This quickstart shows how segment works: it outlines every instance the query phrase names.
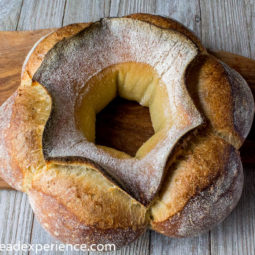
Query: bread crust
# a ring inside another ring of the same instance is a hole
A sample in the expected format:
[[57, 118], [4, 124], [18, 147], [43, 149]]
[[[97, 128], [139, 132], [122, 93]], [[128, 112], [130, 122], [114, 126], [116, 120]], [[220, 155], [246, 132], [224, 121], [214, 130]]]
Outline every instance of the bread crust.
[[207, 52], [206, 48], [202, 45], [200, 41], [192, 31], [191, 31], [186, 27], [177, 21], [166, 17], [156, 15], [141, 13], [137, 13], [135, 14], [131, 14], [125, 17], [136, 19], [146, 22], [164, 29], [174, 30], [179, 32], [183, 34], [188, 37], [191, 41], [195, 43], [201, 53], [205, 53]]
[[88, 27], [93, 23], [78, 23], [76, 24], [71, 24], [58, 29], [56, 31], [49, 34], [41, 38], [35, 45], [28, 54], [28, 56], [25, 61], [23, 65], [21, 76], [21, 81], [24, 83], [27, 79], [31, 82], [32, 78], [34, 74], [41, 64], [45, 56], [50, 49], [58, 42], [75, 34], [76, 34], [87, 27]]
[[[243, 182], [243, 171], [240, 157], [238, 151], [232, 146], [221, 139], [207, 133], [204, 138], [198, 137], [192, 138], [196, 140], [193, 145], [182, 152], [182, 156], [186, 159], [178, 162], [170, 168], [163, 185], [164, 189], [159, 193], [160, 199], [155, 201], [155, 205], [151, 207], [152, 215], [151, 228], [163, 234], [173, 237], [182, 237], [196, 235], [210, 229], [220, 222], [224, 220], [236, 205], [240, 198], [242, 192]], [[160, 215], [162, 210], [167, 213], [160, 218], [156, 215]], [[186, 183], [186, 189], [181, 189]], [[167, 181], [171, 178], [171, 182]], [[187, 187], [188, 183], [191, 186]]]
[[47, 167], [36, 173], [33, 177], [31, 186], [28, 192], [31, 204], [39, 220], [46, 229], [55, 237], [68, 243], [79, 244], [85, 243], [90, 244], [98, 243], [103, 244], [112, 243], [119, 247], [131, 242], [146, 230], [148, 222], [148, 217], [146, 213], [146, 208], [136, 201], [118, 187], [101, 175], [98, 171], [98, 166], [91, 162], [83, 163], [85, 162], [74, 158], [68, 158], [69, 166], [67, 169], [65, 161], [58, 160], [48, 163]]
[[13, 188], [18, 190], [22, 190], [23, 182], [24, 174], [23, 176], [23, 171], [19, 167], [15, 165], [8, 150], [7, 149], [7, 145], [8, 139], [6, 139], [6, 133], [8, 130], [10, 124], [12, 112], [12, 108], [14, 104], [16, 93], [14, 93], [0, 108], [0, 167], [0, 174], [3, 179]]
[[251, 128], [254, 117], [254, 110], [255, 108], [254, 103], [254, 99], [250, 88], [247, 83], [241, 75], [233, 69], [221, 61], [218, 60], [222, 65], [227, 76], [228, 81], [231, 86], [231, 94], [233, 102], [233, 128], [239, 136], [240, 144], [236, 143], [236, 147], [233, 141], [232, 143], [235, 147], [239, 149], [243, 143], [249, 132]]
[[254, 112], [254, 100], [250, 88], [244, 79], [235, 71], [225, 64], [210, 55], [206, 55], [202, 54], [192, 62], [187, 71], [186, 80], [187, 88], [196, 105], [200, 112], [202, 112], [208, 121], [208, 124], [213, 128], [214, 132], [238, 149], [240, 148], [248, 134], [252, 124]]
[[[45, 126], [51, 111], [51, 98], [47, 91], [40, 84], [32, 81], [33, 76], [41, 64], [48, 51], [59, 41], [69, 37], [90, 26], [92, 23], [74, 24], [61, 28], [43, 38], [33, 50], [24, 65], [21, 77], [21, 84], [16, 93], [0, 107], [0, 174], [11, 186], [19, 190], [26, 191], [29, 195], [32, 207], [37, 217], [44, 227], [53, 235], [64, 242], [77, 243], [114, 243], [119, 247], [133, 241], [144, 231], [148, 223], [147, 214], [153, 212], [156, 204], [162, 204], [162, 198], [173, 195], [167, 193], [166, 188], [174, 179], [172, 174], [177, 172], [179, 166], [184, 164], [187, 171], [192, 171], [194, 166], [205, 165], [209, 170], [203, 175], [201, 171], [189, 184], [184, 177], [181, 187], [176, 186], [178, 197], [182, 202], [181, 206], [164, 207], [166, 216], [159, 220], [151, 219], [151, 228], [168, 236], [187, 236], [197, 234], [207, 230], [224, 219], [235, 206], [240, 197], [243, 184], [243, 178], [242, 167], [237, 149], [241, 146], [251, 126], [254, 110], [254, 102], [248, 86], [238, 73], [208, 54], [198, 39], [187, 29], [177, 22], [163, 17], [146, 14], [132, 14], [127, 18], [138, 19], [164, 29], [173, 29], [185, 35], [196, 44], [199, 51], [199, 57], [195, 59], [188, 69], [186, 79], [187, 88], [197, 108], [204, 116], [207, 121], [203, 131], [198, 136], [206, 133], [211, 138], [210, 142], [196, 138], [191, 138], [188, 142], [194, 143], [190, 147], [184, 143], [182, 150], [177, 153], [184, 155], [176, 160], [170, 154], [169, 167], [158, 196], [152, 207], [147, 209], [137, 202], [139, 208], [134, 215], [126, 214], [126, 206], [131, 205], [134, 199], [124, 192], [125, 204], [119, 201], [116, 205], [125, 208], [122, 212], [127, 217], [125, 223], [119, 217], [105, 228], [93, 225], [83, 213], [84, 209], [79, 212], [68, 208], [69, 199], [60, 193], [65, 191], [59, 187], [59, 191], [53, 190], [54, 182], [47, 186], [48, 181], [54, 179], [55, 183], [61, 183], [65, 178], [72, 183], [74, 189], [79, 189], [78, 176], [71, 178], [72, 172], [61, 175], [61, 171], [52, 170], [53, 172], [48, 171], [48, 167], [60, 162], [52, 162], [46, 163], [42, 151], [43, 147], [41, 139]], [[213, 153], [219, 167], [213, 168], [213, 161], [207, 162], [207, 153]], [[95, 168], [89, 162], [83, 163], [84, 168]], [[82, 201], [77, 194], [73, 194], [74, 201]], [[208, 97], [206, 93], [211, 94], [216, 91], [216, 98]], [[219, 147], [212, 142], [213, 137], [219, 142]], [[71, 165], [68, 159], [63, 159], [63, 164]], [[223, 159], [216, 153], [220, 147]], [[69, 187], [70, 183], [65, 183], [64, 187]], [[89, 209], [96, 208], [94, 204]], [[105, 218], [109, 214], [102, 214]], [[240, 111], [240, 103], [243, 109]], [[214, 149], [210, 149], [213, 143]]]
[[51, 196], [47, 195], [42, 192], [34, 190], [30, 190], [28, 194], [29, 194], [29, 200], [33, 210], [35, 213], [39, 222], [51, 235], [60, 240], [66, 243], [77, 244], [85, 244], [89, 245], [96, 244], [114, 244], [117, 249], [121, 247], [130, 243], [136, 239], [145, 231], [146, 227], [145, 226], [134, 230], [132, 227], [124, 228], [101, 229], [97, 227], [89, 226], [89, 227], [81, 222], [72, 212], [68, 211], [64, 205], [60, 203], [57, 199]]

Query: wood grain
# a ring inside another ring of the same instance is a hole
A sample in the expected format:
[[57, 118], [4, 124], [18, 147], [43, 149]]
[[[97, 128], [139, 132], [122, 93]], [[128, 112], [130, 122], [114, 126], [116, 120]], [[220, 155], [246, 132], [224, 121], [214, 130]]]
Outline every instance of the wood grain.
[[[157, 2], [161, 2], [160, 1], [152, 0], [129, 0], [131, 1], [123, 0], [111, 0], [111, 3], [110, 16], [114, 17], [115, 16], [119, 16], [117, 17], [128, 15], [128, 14], [141, 12], [142, 13], [156, 13], [156, 8]], [[167, 2], [165, 1], [164, 1], [165, 3]]]
[[58, 27], [62, 26], [63, 22], [63, 18], [65, 6], [65, 0], [32, 0], [34, 1], [28, 0], [24, 0], [23, 4], [18, 25], [18, 30], [29, 30], [47, 28]]
[[160, 235], [156, 232], [152, 232], [150, 255], [160, 255], [158, 254], [170, 255], [174, 254], [175, 255], [195, 255], [199, 254], [204, 255], [210, 255], [210, 238], [208, 232], [200, 235], [200, 236], [189, 238], [181, 238], [175, 239], [169, 238], [165, 236]]
[[[47, 232], [42, 227], [35, 217], [34, 221], [31, 238], [31, 244], [37, 244], [39, 243], [44, 245], [45, 244], [54, 244], [58, 245], [62, 243], [61, 242], [54, 238]], [[88, 252], [73, 252], [69, 249], [68, 251], [68, 249], [65, 251], [51, 251], [47, 252], [47, 253], [44, 251], [38, 251], [37, 253], [34, 251], [33, 251], [29, 254], [44, 255], [45, 255], [45, 253], [48, 255], [54, 255], [58, 254], [65, 255], [71, 254], [80, 255], [87, 255], [90, 253]]]
[[110, 0], [99, 1], [97, 0], [87, 0], [81, 1], [77, 0], [73, 0], [71, 1], [67, 1], [66, 6], [63, 22], [63, 25], [67, 25], [72, 23], [83, 22], [89, 22], [99, 20], [99, 19], [104, 17], [108, 17], [110, 13]]
[[1, 0], [0, 3], [0, 26], [1, 30], [16, 30], [18, 23], [18, 22], [20, 15], [22, 3], [22, 0]]
[[[16, 191], [12, 191], [2, 190], [0, 194], [0, 208], [1, 212], [0, 217], [0, 244], [19, 243], [17, 242], [24, 243], [30, 243], [31, 228], [32, 230], [33, 213], [28, 201], [26, 194]], [[28, 254], [28, 252], [23, 251], [25, 252], [21, 254]], [[0, 252], [4, 255], [5, 253]]]
[[254, 48], [255, 42], [255, 5], [255, 1], [253, 0], [245, 0], [245, 6], [244, 11], [245, 9], [246, 23], [246, 28], [248, 31], [248, 37], [243, 39], [243, 40], [247, 40], [250, 46], [250, 52], [248, 56], [254, 59], [255, 57], [255, 52]]
[[164, 15], [171, 18], [175, 19], [183, 24], [191, 30], [200, 38], [201, 38], [201, 20], [200, 5], [199, 0], [188, 0], [190, 1], [182, 0], [175, 0], [171, 1], [156, 1], [156, 13], [160, 13], [160, 15]]
[[[0, 244], [19, 243], [29, 243], [31, 234], [33, 219], [33, 213], [30, 206], [28, 202], [27, 195], [17, 191], [9, 190], [0, 190]], [[20, 15], [23, 0], [5, 0], [0, 2], [0, 30], [16, 30], [18, 23]], [[21, 253], [25, 254], [24, 255], [28, 254], [28, 250]], [[4, 251], [0, 254], [7, 254], [9, 253]], [[0, 40], [3, 41], [4, 37]]]
[[46, 30], [30, 31], [22, 32], [18, 31], [14, 32], [5, 31], [7, 32], [0, 32], [0, 84], [1, 84], [0, 89], [0, 105], [15, 91], [20, 81], [20, 77], [21, 67], [25, 57], [35, 42], [41, 37], [52, 30], [48, 29]]
[[207, 0], [200, 0], [201, 11], [202, 31], [202, 35], [201, 37], [204, 44], [209, 48], [217, 50], [222, 50], [231, 52], [242, 55], [248, 57], [250, 56], [250, 51], [249, 32], [246, 19], [245, 10], [245, 1], [235, 0], [224, 0], [226, 1], [218, 0], [209, 1]]

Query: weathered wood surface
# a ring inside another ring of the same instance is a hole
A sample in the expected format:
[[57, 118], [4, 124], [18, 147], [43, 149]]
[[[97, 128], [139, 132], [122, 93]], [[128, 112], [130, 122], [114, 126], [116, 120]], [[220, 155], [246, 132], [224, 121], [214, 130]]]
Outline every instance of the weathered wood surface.
[[[32, 227], [33, 223], [33, 213], [30, 207], [28, 202], [27, 195], [21, 193], [17, 191], [1, 190], [0, 193], [0, 244], [17, 243], [20, 241], [22, 243], [30, 243]], [[21, 10], [22, 0], [5, 0], [0, 2], [0, 30], [16, 30]], [[7, 254], [7, 252], [2, 252], [3, 254]]]
[[[224, 1], [218, 0], [209, 1], [205, 0], [105, 0], [74, 0], [70, 1], [64, 0], [53, 1], [49, 0], [38, 0], [34, 1], [28, 0], [0, 0], [0, 30], [21, 30], [57, 27], [76, 22], [85, 22], [107, 16], [120, 16], [135, 12], [146, 12], [159, 14], [175, 18], [193, 30], [202, 40], [206, 46], [212, 49], [227, 51], [249, 57], [255, 57], [254, 47], [255, 43], [255, 5], [253, 0], [228, 0]], [[223, 223], [213, 230], [198, 237], [183, 239], [171, 239], [149, 231], [133, 244], [120, 250], [115, 254], [255, 254], [254, 246], [255, 240], [254, 232], [255, 226], [255, 211], [254, 200], [255, 192], [254, 188], [255, 184], [254, 172], [252, 168], [246, 168], [244, 192], [240, 202], [232, 214]], [[15, 243], [19, 241], [27, 243], [56, 243], [40, 226], [35, 219], [28, 203], [26, 195], [13, 191], [0, 191], [0, 243]], [[250, 146], [250, 154], [252, 155], [254, 149]], [[11, 94], [11, 90], [7, 90], [7, 94]], [[50, 254], [63, 254], [54, 252]], [[0, 91], [3, 88], [0, 83]]]

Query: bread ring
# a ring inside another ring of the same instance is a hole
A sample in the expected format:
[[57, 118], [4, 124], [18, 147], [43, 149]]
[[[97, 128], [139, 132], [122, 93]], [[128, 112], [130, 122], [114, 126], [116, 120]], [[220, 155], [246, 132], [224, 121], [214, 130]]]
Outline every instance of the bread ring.
[[[249, 87], [239, 74], [209, 54], [196, 37], [182, 25], [170, 19], [147, 14], [134, 14], [123, 18], [106, 18], [94, 23], [76, 24], [63, 27], [41, 39], [32, 49], [23, 66], [21, 77], [21, 84], [17, 90], [0, 108], [0, 151], [1, 175], [11, 186], [28, 194], [32, 208], [44, 228], [57, 238], [68, 243], [113, 243], [118, 247], [134, 241], [149, 225], [152, 229], [169, 236], [187, 236], [197, 234], [207, 230], [224, 219], [234, 208], [241, 195], [243, 183], [242, 165], [238, 151], [250, 129], [254, 111], [254, 101]], [[95, 115], [100, 111], [118, 94], [129, 100], [134, 100], [149, 108], [155, 134], [143, 144], [134, 157], [111, 148], [95, 145]]]

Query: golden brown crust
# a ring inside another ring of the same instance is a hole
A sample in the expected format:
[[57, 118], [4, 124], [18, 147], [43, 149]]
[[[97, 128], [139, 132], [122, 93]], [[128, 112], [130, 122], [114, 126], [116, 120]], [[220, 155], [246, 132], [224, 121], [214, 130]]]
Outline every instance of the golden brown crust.
[[[66, 158], [63, 163], [55, 161], [45, 164], [42, 152], [41, 136], [51, 109], [51, 98], [39, 83], [32, 83], [32, 77], [41, 64], [46, 54], [58, 41], [71, 36], [88, 27], [91, 23], [70, 25], [60, 29], [42, 39], [31, 53], [23, 68], [21, 85], [17, 92], [0, 108], [0, 173], [5, 180], [16, 189], [27, 191], [33, 208], [39, 220], [49, 232], [62, 241], [74, 243], [114, 243], [119, 247], [132, 241], [144, 231], [147, 224], [147, 211], [144, 207], [116, 186], [112, 191], [118, 190], [118, 194], [108, 193], [97, 189], [101, 184], [96, 185], [92, 182], [88, 183], [83, 173], [91, 171], [103, 179], [102, 185], [116, 185], [100, 173], [99, 169], [92, 164], [83, 162], [83, 167], [88, 170], [75, 170], [79, 162], [74, 167]], [[193, 62], [187, 73], [187, 87], [197, 107], [207, 119], [206, 129], [190, 139], [181, 152], [182, 156], [175, 161], [170, 159], [171, 164], [157, 199], [150, 210], [153, 216], [151, 223], [153, 229], [170, 236], [184, 236], [201, 233], [224, 219], [234, 207], [239, 199], [242, 188], [242, 167], [238, 153], [229, 143], [239, 148], [247, 135], [252, 119], [254, 106], [252, 97], [243, 80], [231, 69], [207, 54], [205, 49], [197, 38], [187, 29], [177, 22], [166, 18], [147, 14], [131, 14], [129, 18], [138, 19], [165, 29], [172, 29], [184, 34], [194, 42], [202, 55]], [[247, 99], [248, 104], [243, 104], [242, 113], [238, 112], [237, 106], [232, 102], [239, 96], [239, 102]], [[91, 196], [92, 190], [95, 195]], [[135, 204], [136, 208], [131, 207]]]
[[153, 229], [170, 236], [185, 236], [194, 235], [209, 229], [215, 224], [223, 220], [235, 206], [241, 195], [243, 182], [242, 164], [238, 152], [229, 144], [219, 137], [215, 136], [209, 131], [197, 137], [193, 137], [186, 149], [171, 167], [160, 192], [159, 197], [155, 202], [151, 209], [153, 217], [151, 223]]
[[216, 133], [228, 142], [238, 149], [242, 144], [247, 135], [247, 130], [250, 129], [253, 117], [254, 105], [252, 95], [246, 82], [242, 79], [231, 69], [226, 65], [221, 63], [214, 57], [210, 55], [202, 55], [194, 60], [187, 71], [186, 81], [188, 90], [194, 101], [197, 107], [204, 115]]
[[78, 220], [72, 212], [68, 211], [64, 205], [60, 204], [58, 200], [51, 196], [35, 190], [31, 190], [28, 194], [29, 194], [29, 199], [32, 207], [38, 220], [42, 225], [51, 235], [60, 240], [66, 243], [77, 244], [85, 244], [89, 245], [94, 244], [114, 244], [117, 249], [132, 242], [144, 232], [146, 228], [142, 227], [134, 230], [132, 227], [124, 228], [105, 229], [101, 229], [97, 227], [84, 225], [83, 223]]
[[[239, 155], [233, 149], [230, 158], [233, 162], [229, 161], [229, 165], [221, 175], [207, 188], [197, 193], [188, 202], [180, 212], [162, 222], [152, 222], [152, 228], [156, 231], [171, 237], [184, 237], [197, 235], [209, 230], [224, 220], [231, 212], [234, 209], [238, 202], [242, 193], [243, 179], [243, 174], [242, 167]], [[234, 162], [235, 166], [230, 164]]]
[[67, 165], [64, 163], [48, 163], [46, 167], [37, 172], [33, 177], [32, 183], [28, 193], [37, 217], [39, 218], [50, 232], [58, 238], [70, 243], [103, 243], [111, 242], [118, 246], [123, 245], [131, 241], [144, 231], [147, 225], [146, 208], [136, 201], [110, 181], [106, 180], [91, 163], [85, 164], [77, 161], [71, 162]]
[[18, 190], [22, 190], [23, 183], [23, 179], [24, 177], [23, 172], [19, 167], [15, 166], [11, 157], [10, 154], [7, 149], [7, 145], [8, 139], [6, 139], [8, 130], [10, 124], [12, 113], [12, 108], [14, 104], [16, 96], [17, 93], [14, 93], [0, 108], [0, 167], [0, 174], [1, 176], [9, 185]]
[[12, 114], [9, 127], [5, 133], [8, 138], [6, 141], [6, 149], [10, 156], [12, 164], [12, 168], [19, 172], [23, 177], [44, 165], [44, 160], [42, 150], [41, 138], [46, 121], [50, 112], [50, 98], [45, 90], [41, 89], [40, 85], [34, 83], [29, 89], [25, 88], [19, 87], [12, 109]]
[[240, 143], [235, 144], [233, 140], [232, 145], [239, 149], [243, 143], [249, 132], [251, 128], [254, 116], [254, 112], [255, 108], [254, 103], [254, 99], [250, 88], [247, 83], [241, 75], [237, 72], [224, 63], [218, 60], [223, 67], [228, 80], [228, 82], [231, 88], [231, 96], [233, 101], [232, 105], [233, 109], [233, 128], [239, 136]]

